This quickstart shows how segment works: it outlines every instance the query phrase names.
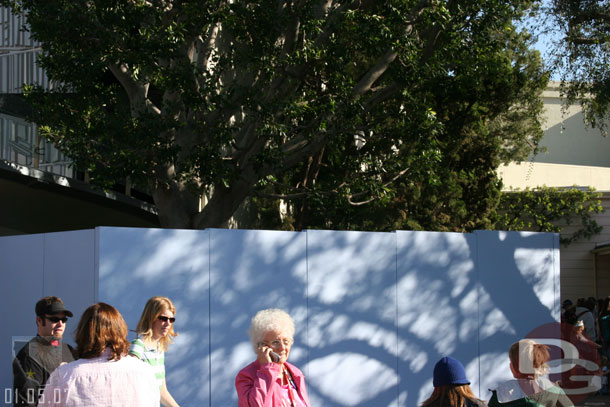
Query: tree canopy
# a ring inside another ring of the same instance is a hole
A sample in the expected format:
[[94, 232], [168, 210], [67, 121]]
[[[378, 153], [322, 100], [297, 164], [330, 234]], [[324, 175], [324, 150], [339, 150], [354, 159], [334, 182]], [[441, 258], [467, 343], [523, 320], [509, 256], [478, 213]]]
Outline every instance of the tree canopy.
[[543, 105], [538, 96], [548, 81], [537, 52], [528, 49], [529, 35], [516, 29], [514, 22], [532, 5], [529, 0], [272, 0], [243, 1], [159, 0], [0, 0], [25, 14], [30, 31], [43, 48], [40, 63], [57, 86], [51, 91], [30, 88], [27, 96], [42, 134], [75, 160], [77, 166], [88, 171], [93, 182], [103, 186], [126, 178], [151, 192], [164, 227], [191, 228], [220, 227], [249, 199], [267, 207], [282, 198], [299, 226], [349, 227], [350, 217], [356, 213], [367, 215], [372, 223], [380, 207], [390, 205], [408, 227], [441, 230], [467, 230], [488, 227], [501, 190], [496, 170], [500, 163], [526, 158], [543, 135], [538, 117]]
[[584, 190], [576, 188], [558, 188], [540, 187], [535, 189], [516, 190], [503, 193], [496, 223], [496, 228], [503, 230], [521, 231], [528, 230], [539, 232], [549, 232], [562, 233], [560, 240], [563, 245], [568, 245], [578, 240], [589, 239], [602, 231], [602, 226], [595, 221], [594, 216], [604, 211], [600, 198], [602, 194], [593, 190]]
[[607, 134], [608, 123], [610, 119], [610, 3], [606, 0], [552, 0], [549, 7], [542, 9], [541, 18], [551, 22], [553, 31], [557, 38], [553, 47], [554, 55], [553, 67], [557, 69], [562, 82], [563, 91], [570, 103], [581, 102], [585, 116], [585, 120], [588, 124], [601, 129], [603, 134]]

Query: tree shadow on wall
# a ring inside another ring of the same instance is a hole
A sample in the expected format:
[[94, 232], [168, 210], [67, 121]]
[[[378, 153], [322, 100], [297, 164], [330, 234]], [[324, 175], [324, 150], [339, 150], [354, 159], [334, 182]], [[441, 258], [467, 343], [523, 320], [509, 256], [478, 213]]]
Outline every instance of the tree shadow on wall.
[[559, 271], [558, 258], [552, 249], [558, 245], [556, 237], [551, 234], [534, 233], [484, 232], [476, 232], [477, 237], [476, 246], [471, 246], [472, 251], [476, 250], [480, 288], [478, 300], [479, 318], [480, 322], [479, 345], [480, 394], [482, 398], [489, 399], [491, 394], [488, 390], [496, 387], [498, 383], [512, 377], [509, 368], [508, 349], [515, 342], [526, 337], [531, 331], [550, 322], [558, 321], [559, 314]]
[[[251, 317], [261, 308], [282, 307], [294, 317], [297, 332], [289, 360], [304, 370], [313, 406], [414, 406], [429, 394], [433, 366], [440, 357], [450, 354], [461, 359], [476, 383], [479, 375], [478, 350], [505, 357], [508, 344], [524, 329], [522, 319], [524, 310], [536, 321], [548, 319], [551, 313], [540, 301], [534, 274], [515, 257], [516, 249], [529, 247], [530, 237], [509, 236], [503, 240], [492, 233], [489, 245], [503, 250], [487, 259], [481, 253], [474, 235], [420, 232], [375, 233], [318, 231], [286, 232], [226, 230], [189, 231], [111, 228], [100, 234], [100, 299], [117, 306], [133, 329], [147, 298], [156, 295], [165, 295], [173, 299], [177, 307], [176, 329], [180, 334], [166, 356], [168, 387], [178, 402], [212, 406], [237, 404], [234, 379], [237, 372], [256, 358], [246, 334]], [[492, 260], [503, 264], [501, 279], [484, 265], [477, 268], [477, 262]], [[508, 280], [519, 293], [520, 304], [514, 305], [514, 294], [504, 296]], [[479, 274], [489, 271], [492, 277], [479, 280]], [[487, 324], [479, 333], [479, 318]], [[539, 264], [540, 270], [549, 265]]]

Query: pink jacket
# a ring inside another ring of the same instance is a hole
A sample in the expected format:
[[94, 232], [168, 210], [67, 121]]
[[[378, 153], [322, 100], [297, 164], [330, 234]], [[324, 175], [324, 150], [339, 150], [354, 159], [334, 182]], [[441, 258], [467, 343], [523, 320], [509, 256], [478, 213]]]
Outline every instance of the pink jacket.
[[[238, 395], [238, 407], [279, 407], [283, 405], [281, 396], [280, 387], [276, 380], [281, 371], [281, 365], [274, 363], [267, 363], [262, 365], [256, 360], [241, 370], [236, 377], [235, 384]], [[285, 365], [293, 377], [299, 394], [308, 407], [310, 407], [310, 403], [307, 394], [304, 375], [299, 369], [286, 361]]]

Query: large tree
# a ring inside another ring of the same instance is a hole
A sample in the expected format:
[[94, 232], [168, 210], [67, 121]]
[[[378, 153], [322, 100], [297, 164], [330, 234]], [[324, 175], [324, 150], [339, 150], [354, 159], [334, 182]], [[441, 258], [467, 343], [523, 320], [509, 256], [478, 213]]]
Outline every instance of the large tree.
[[32, 34], [42, 45], [41, 65], [57, 85], [51, 93], [33, 88], [28, 94], [42, 133], [90, 173], [92, 181], [104, 185], [126, 178], [151, 191], [163, 226], [183, 228], [222, 227], [244, 202], [284, 199], [299, 225], [343, 226], [354, 211], [371, 214], [387, 203], [408, 218], [407, 225], [442, 230], [465, 230], [488, 225], [488, 219], [498, 200], [500, 186], [495, 170], [500, 163], [527, 157], [543, 134], [537, 117], [542, 105], [538, 97], [547, 82], [537, 54], [527, 49], [528, 35], [517, 30], [513, 23], [532, 3], [528, 0], [272, 0], [241, 1], [155, 0], [0, 0], [24, 11]]
[[569, 103], [581, 102], [585, 116], [585, 120], [588, 124], [600, 128], [605, 135], [610, 121], [610, 2], [606, 0], [552, 0], [547, 8], [542, 8], [541, 18], [552, 23], [547, 28], [555, 38], [553, 46], [553, 59], [552, 63], [562, 81], [563, 90]]

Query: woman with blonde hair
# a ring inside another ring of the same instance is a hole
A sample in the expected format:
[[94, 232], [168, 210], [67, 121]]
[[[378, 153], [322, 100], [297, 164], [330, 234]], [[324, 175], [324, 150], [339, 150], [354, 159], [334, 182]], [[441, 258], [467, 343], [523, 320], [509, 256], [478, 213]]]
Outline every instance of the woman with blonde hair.
[[494, 390], [488, 405], [492, 407], [508, 406], [512, 407], [536, 405], [542, 407], [569, 407], [574, 405], [562, 389], [545, 377], [548, 369], [547, 363], [550, 356], [548, 346], [536, 343], [533, 339], [524, 339], [513, 344], [509, 349], [510, 369], [514, 379], [501, 384]]
[[433, 379], [434, 390], [431, 396], [421, 404], [424, 407], [469, 407], [486, 406], [483, 401], [476, 398], [470, 387], [470, 381], [467, 379], [463, 365], [457, 359], [450, 357], [444, 357], [436, 363], [434, 368]]
[[177, 407], [179, 406], [167, 389], [165, 376], [164, 354], [172, 342], [174, 337], [178, 335], [174, 330], [175, 314], [176, 310], [174, 305], [168, 297], [156, 296], [149, 299], [146, 304], [136, 328], [138, 337], [131, 342], [130, 354], [153, 366], [160, 390], [160, 397], [161, 405], [165, 407]]

